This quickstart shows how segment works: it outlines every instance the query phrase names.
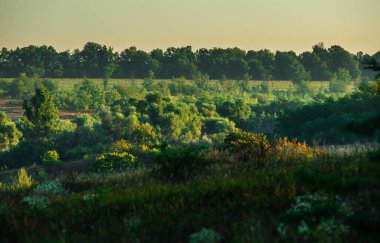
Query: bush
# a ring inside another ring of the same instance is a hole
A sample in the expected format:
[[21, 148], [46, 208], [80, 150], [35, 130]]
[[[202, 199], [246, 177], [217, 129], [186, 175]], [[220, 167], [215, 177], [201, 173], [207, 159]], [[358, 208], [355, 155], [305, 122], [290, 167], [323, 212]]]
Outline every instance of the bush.
[[44, 165], [59, 165], [63, 163], [59, 160], [59, 155], [57, 151], [55, 150], [50, 150], [46, 152], [45, 152], [42, 157], [42, 161]]
[[92, 168], [94, 172], [102, 173], [107, 172], [118, 172], [127, 170], [131, 169], [135, 169], [140, 168], [141, 164], [137, 159], [137, 158], [127, 152], [117, 153], [119, 152], [112, 152], [104, 154], [97, 158]]
[[224, 148], [232, 153], [236, 154], [238, 160], [246, 161], [251, 160], [256, 160], [261, 159], [267, 157], [269, 151], [270, 145], [265, 135], [263, 134], [255, 134], [247, 132], [241, 131], [233, 131], [228, 134], [224, 141]]
[[110, 150], [113, 152], [125, 152], [130, 151], [130, 150], [133, 146], [132, 144], [127, 141], [123, 139], [121, 139], [116, 141], [111, 145]]
[[307, 146], [306, 142], [302, 143], [295, 139], [294, 140], [290, 140], [286, 137], [282, 138], [279, 138], [276, 142], [275, 140], [273, 147], [271, 151], [271, 155], [273, 159], [282, 160], [303, 160], [312, 159], [316, 156], [315, 152], [312, 147]]
[[64, 192], [62, 185], [59, 181], [55, 180], [53, 181], [49, 181], [39, 184], [34, 190], [35, 193], [40, 194], [60, 194]]
[[171, 148], [167, 147], [163, 149], [155, 156], [154, 160], [158, 167], [157, 173], [162, 179], [169, 180], [174, 182], [187, 180], [194, 176], [196, 173], [201, 171], [205, 166], [207, 166], [209, 161], [205, 159], [205, 154], [207, 150], [207, 147], [203, 146], [196, 147], [192, 146], [182, 146], [184, 147]]
[[29, 174], [28, 176], [27, 170], [23, 167], [18, 170], [18, 174], [17, 178], [13, 178], [11, 183], [4, 183], [4, 184], [0, 182], [0, 191], [10, 191], [25, 190], [30, 188], [33, 184], [33, 180], [31, 176]]
[[202, 230], [198, 232], [191, 235], [190, 238], [190, 243], [216, 243], [220, 241], [221, 240], [221, 236], [216, 232], [214, 230], [203, 228]]
[[308, 81], [300, 81], [299, 83], [295, 84], [296, 89], [296, 93], [299, 95], [302, 95], [311, 94], [311, 96], [314, 92], [310, 82]]
[[342, 237], [350, 231], [347, 221], [353, 214], [353, 210], [352, 205], [344, 201], [337, 196], [331, 197], [316, 194], [295, 197], [295, 204], [283, 214], [280, 217], [277, 229], [280, 235], [284, 240], [295, 241], [329, 242], [338, 242], [342, 241]]

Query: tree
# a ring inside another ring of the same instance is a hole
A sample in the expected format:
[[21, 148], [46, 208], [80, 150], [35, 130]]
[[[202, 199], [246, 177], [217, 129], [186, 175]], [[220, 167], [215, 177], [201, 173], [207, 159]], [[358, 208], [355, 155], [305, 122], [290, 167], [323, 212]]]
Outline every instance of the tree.
[[355, 60], [354, 56], [347, 51], [342, 48], [342, 47], [336, 45], [331, 47], [328, 50], [329, 57], [328, 58], [328, 63], [329, 69], [331, 73], [337, 73], [339, 68], [343, 68], [349, 71], [351, 77], [356, 80], [360, 78], [361, 73], [359, 67], [359, 61]]
[[16, 127], [15, 123], [10, 120], [9, 120], [4, 112], [0, 112], [0, 152], [6, 151], [12, 147], [17, 145], [22, 135], [21, 133]]
[[301, 54], [299, 58], [301, 63], [304, 67], [310, 74], [312, 80], [317, 80], [322, 81], [329, 80], [331, 76], [331, 75], [329, 71], [327, 63], [321, 59], [318, 55], [313, 52], [305, 52]]
[[30, 102], [24, 99], [23, 107], [25, 111], [25, 116], [32, 126], [33, 134], [40, 138], [45, 136], [49, 134], [56, 127], [59, 118], [58, 111], [53, 103], [53, 99], [46, 88], [42, 87], [37, 89], [35, 94], [32, 98]]
[[98, 85], [97, 85], [92, 81], [88, 80], [84, 80], [83, 82], [74, 86], [74, 92], [75, 92], [73, 101], [74, 105], [77, 110], [81, 110], [96, 109], [100, 107], [104, 102], [104, 94]]
[[196, 57], [192, 50], [191, 45], [186, 47], [177, 48], [171, 47], [165, 51], [163, 61], [162, 59], [161, 74], [162, 76], [167, 78], [174, 77], [184, 77], [189, 79], [193, 77], [198, 74], [199, 70], [195, 63], [196, 61]]
[[35, 83], [33, 79], [27, 77], [25, 73], [21, 73], [20, 76], [12, 81], [9, 87], [8, 93], [11, 97], [20, 99], [24, 99], [30, 97], [30, 95], [33, 91]]
[[255, 81], [256, 80], [269, 80], [273, 79], [274, 63], [275, 57], [273, 53], [268, 50], [261, 50], [257, 52], [253, 51], [248, 51], [246, 57], [248, 61], [249, 67], [249, 73]]
[[351, 76], [349, 71], [343, 68], [339, 68], [337, 72], [333, 74], [329, 85], [330, 92], [346, 92], [349, 90], [349, 86], [352, 80]]
[[310, 76], [302, 65], [297, 58], [296, 54], [293, 52], [279, 52], [279, 50], [276, 54], [275, 61], [275, 78], [278, 80], [290, 80], [294, 82], [296, 84], [300, 83], [302, 81], [308, 81], [310, 80]]
[[227, 117], [228, 118], [236, 123], [240, 123], [239, 122], [248, 120], [249, 116], [250, 116], [251, 110], [250, 108], [243, 99], [237, 99], [237, 100], [233, 102], [229, 101], [225, 101], [222, 105], [218, 107], [218, 111], [223, 117]]
[[378, 52], [371, 58], [364, 61], [366, 62], [364, 62], [367, 66], [366, 65], [366, 69], [369, 69], [377, 73], [375, 77], [376, 78], [380, 78], [380, 52]]
[[143, 51], [139, 50], [135, 47], [131, 47], [123, 51], [120, 55], [118, 63], [118, 75], [123, 77], [134, 78], [145, 78], [149, 76], [150, 72], [156, 72], [159, 66], [159, 62], [151, 57], [149, 54]]
[[89, 42], [85, 44], [83, 49], [80, 53], [80, 64], [84, 73], [82, 74], [86, 77], [94, 78], [99, 77], [103, 77], [106, 72], [106, 68], [115, 63], [115, 55], [111, 47], [106, 47], [105, 45], [101, 45], [93, 42]]
[[111, 77], [115, 69], [115, 65], [111, 64], [109, 64], [105, 66], [104, 71], [104, 75], [103, 82], [104, 90], [106, 90], [108, 86], [109, 80]]

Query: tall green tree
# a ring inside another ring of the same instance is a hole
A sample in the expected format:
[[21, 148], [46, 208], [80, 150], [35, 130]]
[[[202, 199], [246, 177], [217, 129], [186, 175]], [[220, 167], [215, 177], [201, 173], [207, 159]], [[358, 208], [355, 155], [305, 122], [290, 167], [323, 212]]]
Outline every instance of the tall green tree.
[[279, 52], [279, 50], [276, 54], [275, 59], [275, 78], [278, 80], [289, 80], [293, 81], [296, 85], [302, 81], [309, 81], [310, 79], [310, 75], [305, 69], [298, 59], [295, 53], [293, 52]]
[[141, 50], [139, 50], [135, 47], [131, 47], [121, 52], [118, 62], [119, 67], [117, 71], [118, 75], [119, 76], [131, 78], [144, 78], [148, 77], [150, 72], [156, 72], [159, 66], [159, 62], [155, 59], [154, 59], [147, 53]]
[[37, 89], [35, 94], [30, 101], [24, 100], [23, 107], [25, 111], [25, 115], [31, 127], [34, 136], [41, 138], [47, 136], [51, 132], [52, 132], [58, 123], [59, 117], [58, 111], [53, 102], [53, 99], [46, 88], [42, 87]]
[[103, 77], [106, 71], [106, 68], [110, 65], [114, 64], [116, 55], [113, 51], [111, 47], [109, 47], [92, 42], [87, 42], [83, 49], [80, 53], [80, 64], [83, 71], [83, 75], [90, 78]]
[[353, 55], [341, 47], [336, 45], [331, 47], [328, 50], [329, 55], [328, 62], [329, 69], [331, 73], [337, 73], [339, 68], [343, 68], [349, 71], [350, 72], [350, 76], [354, 79], [359, 79], [361, 75], [361, 73], [359, 67], [359, 62], [355, 59], [354, 55]]
[[311, 75], [311, 79], [314, 80], [325, 81], [330, 79], [331, 75], [328, 68], [327, 62], [321, 59], [318, 55], [313, 52], [303, 52], [299, 57], [301, 63], [304, 67], [310, 74]]

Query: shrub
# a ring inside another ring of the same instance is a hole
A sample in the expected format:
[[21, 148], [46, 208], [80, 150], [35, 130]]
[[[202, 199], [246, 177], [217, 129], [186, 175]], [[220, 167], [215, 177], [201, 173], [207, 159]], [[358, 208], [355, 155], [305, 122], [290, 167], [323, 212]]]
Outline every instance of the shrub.
[[50, 150], [46, 152], [45, 152], [42, 157], [42, 161], [44, 165], [61, 165], [62, 163], [59, 159], [59, 155], [57, 151], [55, 150]]
[[93, 171], [101, 173], [106, 172], [118, 172], [126, 170], [140, 168], [141, 164], [137, 159], [137, 158], [127, 152], [117, 153], [119, 152], [112, 152], [104, 154], [97, 158], [92, 168]]
[[157, 174], [163, 179], [174, 181], [181, 181], [189, 179], [206, 166], [207, 166], [209, 161], [205, 158], [205, 154], [207, 150], [207, 147], [203, 146], [196, 147], [189, 145], [175, 148], [171, 148], [167, 147], [162, 149], [160, 153], [156, 154], [154, 161], [157, 164], [158, 168]]
[[285, 160], [290, 159], [304, 160], [308, 159], [312, 159], [316, 156], [315, 152], [312, 147], [307, 146], [306, 142], [301, 143], [296, 139], [290, 140], [286, 137], [282, 138], [280, 138], [274, 142], [273, 149], [272, 147], [271, 154], [272, 158], [277, 159]]
[[203, 228], [202, 230], [198, 232], [191, 235], [190, 238], [190, 243], [216, 243], [220, 241], [221, 239], [220, 235], [216, 232], [214, 230]]
[[280, 216], [277, 229], [281, 237], [284, 239], [292, 241], [297, 241], [328, 242], [340, 242], [343, 235], [349, 232], [349, 227], [346, 222], [353, 214], [353, 209], [351, 205], [338, 197], [339, 196], [331, 197], [316, 194], [295, 197], [295, 203], [293, 206]]
[[26, 189], [31, 187], [33, 183], [31, 176], [29, 176], [25, 168], [23, 166], [18, 172], [18, 187], [21, 189]]
[[18, 176], [17, 178], [13, 178], [13, 181], [12, 182], [8, 184], [4, 184], [0, 183], [0, 190], [7, 191], [13, 191], [29, 189], [33, 184], [33, 182], [32, 177], [28, 175], [27, 170], [23, 167], [18, 170]]
[[330, 92], [348, 92], [350, 89], [350, 84], [352, 81], [352, 79], [349, 71], [343, 68], [339, 68], [337, 72], [333, 74], [329, 85]]
[[63, 193], [63, 188], [60, 182], [56, 180], [52, 181], [50, 181], [39, 184], [34, 190], [35, 193], [40, 194], [59, 194]]
[[314, 92], [310, 82], [308, 81], [300, 81], [299, 83], [295, 84], [296, 89], [296, 93], [300, 95], [313, 94]]
[[330, 92], [339, 92], [343, 93], [348, 92], [350, 88], [349, 83], [335, 79], [333, 79], [330, 81], [329, 88]]
[[22, 201], [27, 204], [30, 208], [38, 210], [42, 210], [47, 208], [51, 203], [49, 199], [45, 196], [39, 196], [31, 195], [33, 196], [28, 196], [24, 197]]
[[130, 150], [133, 146], [132, 144], [127, 141], [123, 139], [121, 139], [116, 141], [111, 145], [110, 150], [114, 152], [126, 152]]
[[241, 131], [233, 131], [228, 134], [224, 141], [224, 148], [229, 151], [237, 155], [238, 159], [243, 161], [254, 160], [265, 158], [268, 154], [270, 146], [269, 142], [264, 134], [255, 134], [247, 132]]

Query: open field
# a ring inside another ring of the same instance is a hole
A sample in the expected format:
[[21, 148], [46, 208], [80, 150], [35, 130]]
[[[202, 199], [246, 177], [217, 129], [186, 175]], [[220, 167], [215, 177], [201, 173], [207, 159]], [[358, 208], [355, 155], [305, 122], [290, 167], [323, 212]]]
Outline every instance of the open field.
[[[250, 80], [249, 83], [250, 86], [257, 86], [264, 83], [267, 83], [271, 91], [285, 91], [292, 87], [293, 85], [291, 81], [270, 81]], [[77, 85], [87, 78], [45, 78], [56, 82], [60, 88], [65, 89], [72, 89], [76, 83]], [[117, 85], [122, 84], [127, 86], [136, 85], [142, 85], [143, 81], [142, 79], [110, 79], [109, 84], [112, 85]], [[321, 88], [328, 88], [330, 82], [326, 81], [311, 81], [311, 85], [314, 90], [318, 90]], [[226, 80], [222, 81], [218, 80], [209, 80], [208, 83], [211, 86], [222, 85], [222, 83], [237, 82], [236, 80]], [[103, 85], [103, 79], [86, 79], [92, 81], [101, 86]], [[153, 83], [172, 81], [169, 79], [154, 79]], [[178, 79], [172, 79], [175, 80], [180, 80], [183, 82], [190, 83], [194, 82], [192, 80]], [[0, 80], [12, 81], [15, 78], [0, 78]]]

